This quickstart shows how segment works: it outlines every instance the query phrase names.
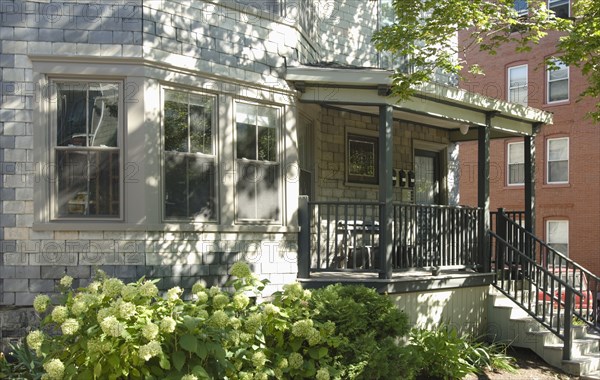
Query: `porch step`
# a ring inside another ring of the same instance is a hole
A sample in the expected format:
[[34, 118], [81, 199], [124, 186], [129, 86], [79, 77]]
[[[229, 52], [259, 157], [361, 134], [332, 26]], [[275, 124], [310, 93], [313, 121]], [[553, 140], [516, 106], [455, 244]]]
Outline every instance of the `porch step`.
[[517, 347], [529, 348], [549, 364], [562, 370], [571, 375], [579, 376], [583, 379], [600, 379], [596, 376], [600, 375], [600, 336], [593, 334], [588, 334], [586, 326], [572, 326], [572, 332], [573, 342], [571, 360], [563, 360], [563, 341], [547, 329], [510, 299], [496, 290], [492, 290], [489, 297], [488, 336], [495, 341], [504, 342]]

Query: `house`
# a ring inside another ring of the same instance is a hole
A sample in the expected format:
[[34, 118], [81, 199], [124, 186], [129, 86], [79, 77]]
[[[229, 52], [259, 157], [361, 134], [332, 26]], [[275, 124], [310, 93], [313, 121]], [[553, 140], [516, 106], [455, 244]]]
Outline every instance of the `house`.
[[[24, 1], [0, 2], [2, 82], [0, 115], [2, 178], [0, 289], [2, 337], [20, 336], [34, 318], [29, 308], [37, 293], [56, 293], [56, 282], [66, 273], [85, 285], [97, 268], [130, 282], [142, 276], [159, 278], [162, 290], [176, 285], [187, 289], [200, 279], [210, 285], [224, 285], [231, 263], [245, 259], [259, 277], [271, 280], [265, 296], [298, 278], [310, 287], [334, 281], [360, 281], [390, 292], [416, 323], [429, 326], [443, 320], [478, 335], [486, 330], [488, 290], [494, 278], [491, 267], [488, 161], [490, 139], [513, 136], [530, 140], [539, 126], [552, 122], [548, 113], [441, 84], [423, 85], [411, 99], [400, 102], [388, 95], [391, 83], [388, 57], [375, 51], [370, 38], [382, 22], [378, 14], [389, 1], [198, 1], [137, 1], [107, 3]], [[478, 207], [457, 206], [457, 140], [478, 140]], [[531, 220], [533, 202], [524, 197], [527, 220]]]
[[[579, 96], [588, 86], [587, 80], [576, 67], [568, 67], [561, 63], [557, 49], [560, 33], [552, 32], [530, 51], [516, 53], [513, 45], [509, 44], [501, 47], [497, 55], [492, 56], [474, 51], [470, 53], [471, 61], [480, 65], [486, 76], [469, 76], [460, 84], [462, 88], [496, 98], [542, 109], [553, 114], [553, 124], [540, 129], [533, 144], [536, 152], [535, 167], [535, 196], [536, 200], [535, 231], [538, 236], [590, 270], [593, 274], [600, 275], [600, 262], [597, 248], [600, 243], [600, 170], [597, 164], [600, 160], [600, 130], [597, 123], [585, 115], [593, 110], [598, 99]], [[490, 147], [490, 174], [491, 209], [523, 210], [523, 187], [524, 178], [523, 141], [512, 138], [493, 141]], [[478, 198], [469, 183], [476, 181], [476, 174], [473, 169], [477, 147], [472, 143], [460, 143], [461, 178], [460, 189], [460, 203], [475, 205]], [[572, 1], [550, 0], [547, 5], [561, 17], [570, 17]], [[543, 61], [550, 57], [556, 57], [559, 69], [551, 72]], [[522, 14], [528, 14], [527, 1], [516, 1], [516, 5]]]

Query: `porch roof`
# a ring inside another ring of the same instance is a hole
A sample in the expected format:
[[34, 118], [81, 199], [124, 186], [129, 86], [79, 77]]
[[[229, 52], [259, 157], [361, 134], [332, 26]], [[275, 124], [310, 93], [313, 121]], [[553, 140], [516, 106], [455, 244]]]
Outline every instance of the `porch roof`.
[[534, 135], [537, 126], [544, 124], [552, 124], [552, 114], [541, 110], [488, 97], [451, 86], [431, 83], [422, 85], [415, 89], [415, 93], [410, 99], [400, 101], [389, 94], [389, 90], [392, 85], [392, 71], [379, 69], [363, 68], [329, 67], [297, 66], [288, 67], [285, 78], [300, 90], [300, 102], [332, 105], [349, 110], [376, 115], [379, 111], [378, 106], [386, 104], [394, 107], [394, 118], [428, 125], [449, 130], [451, 141], [477, 140], [477, 128], [470, 128], [466, 134], [461, 133], [461, 126], [477, 127], [486, 125], [486, 114], [493, 113], [490, 135], [493, 139], [512, 136]]

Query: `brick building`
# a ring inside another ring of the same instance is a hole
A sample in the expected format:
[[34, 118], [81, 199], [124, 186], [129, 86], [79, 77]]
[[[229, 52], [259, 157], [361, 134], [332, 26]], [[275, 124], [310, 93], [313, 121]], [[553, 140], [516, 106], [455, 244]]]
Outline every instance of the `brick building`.
[[[485, 53], [470, 52], [470, 63], [478, 63], [484, 70], [485, 76], [469, 76], [459, 85], [463, 88], [492, 97], [542, 109], [553, 114], [553, 124], [542, 126], [535, 139], [535, 233], [541, 238], [566, 253], [573, 259], [596, 274], [600, 275], [600, 176], [600, 126], [585, 116], [599, 99], [580, 98], [579, 94], [588, 86], [586, 80], [576, 68], [559, 65], [559, 70], [549, 72], [544, 65], [544, 60], [555, 55], [559, 33], [551, 33], [529, 52], [515, 53], [514, 46], [508, 44], [500, 48], [497, 55], [490, 56]], [[519, 138], [493, 140], [491, 146], [490, 162], [491, 210], [502, 207], [508, 210], [523, 210], [524, 191], [523, 180], [523, 140]], [[475, 167], [477, 147], [474, 142], [460, 143], [460, 204], [476, 204], [476, 186], [477, 174]], [[564, 1], [550, 1], [550, 6], [560, 15], [566, 16], [569, 12], [569, 3]]]

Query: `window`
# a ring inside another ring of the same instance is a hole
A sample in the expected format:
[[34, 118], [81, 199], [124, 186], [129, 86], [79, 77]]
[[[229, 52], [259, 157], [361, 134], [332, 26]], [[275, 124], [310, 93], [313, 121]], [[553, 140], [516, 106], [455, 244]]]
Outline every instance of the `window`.
[[569, 179], [569, 138], [565, 137], [566, 138], [547, 139], [547, 182], [553, 184], [568, 183]]
[[217, 217], [217, 195], [215, 177], [216, 166], [215, 161], [215, 97], [201, 94], [170, 90], [165, 90], [163, 109], [164, 159], [164, 214], [166, 219], [193, 219], [199, 221], [215, 221]]
[[528, 5], [527, 0], [515, 0], [514, 3], [514, 8], [517, 12], [519, 16], [527, 16], [528, 12]]
[[548, 103], [560, 101], [568, 100], [569, 96], [569, 67], [559, 61], [554, 61], [553, 67], [547, 67], [547, 95]]
[[121, 134], [123, 129], [122, 84], [118, 82], [102, 82], [58, 81], [52, 83], [52, 88], [55, 92], [53, 98], [53, 159], [56, 172], [56, 183], [52, 190], [54, 202], [54, 216], [61, 218], [117, 218], [121, 216]]
[[568, 18], [570, 13], [570, 9], [569, 0], [549, 0], [548, 2], [548, 6], [550, 10], [554, 11], [557, 17], [564, 18]]
[[508, 68], [508, 86], [509, 90], [508, 97], [508, 101], [519, 104], [527, 105], [528, 101], [528, 72], [527, 74], [528, 66], [526, 65], [517, 66]]
[[525, 169], [524, 158], [524, 142], [516, 142], [514, 143], [509, 143], [507, 147], [507, 160], [508, 166], [507, 170], [508, 174], [508, 178], [507, 182], [509, 186], [512, 185], [524, 185], [524, 173]]
[[568, 256], [569, 253], [568, 248], [569, 222], [566, 220], [550, 220], [546, 222], [546, 238], [548, 245], [549, 245], [556, 250]]
[[347, 134], [347, 178], [348, 182], [368, 184], [378, 184], [378, 140], [376, 137], [351, 134]]
[[279, 108], [237, 102], [236, 107], [236, 150], [237, 172], [236, 197], [236, 220], [241, 221], [259, 221], [274, 222], [280, 220], [280, 174], [281, 170], [279, 162], [278, 143], [278, 131], [280, 123]]

